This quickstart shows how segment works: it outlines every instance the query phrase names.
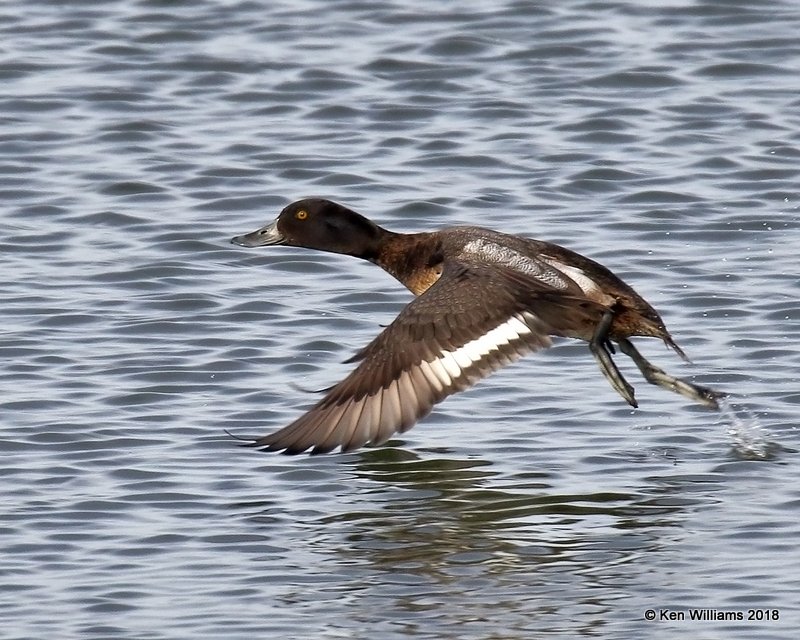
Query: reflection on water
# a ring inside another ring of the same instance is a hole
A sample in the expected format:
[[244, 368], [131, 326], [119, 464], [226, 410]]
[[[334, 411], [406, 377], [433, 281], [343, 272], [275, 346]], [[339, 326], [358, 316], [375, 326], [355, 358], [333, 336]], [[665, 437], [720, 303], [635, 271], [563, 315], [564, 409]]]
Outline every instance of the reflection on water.
[[[412, 626], [442, 618], [471, 627], [499, 615], [508, 621], [507, 637], [524, 637], [534, 629], [588, 631], [612, 614], [609, 593], [622, 584], [637, 580], [635, 564], [642, 555], [659, 551], [663, 535], [681, 526], [682, 511], [695, 508], [699, 501], [686, 496], [685, 485], [698, 481], [652, 478], [652, 484], [634, 492], [591, 491], [559, 495], [545, 472], [528, 472], [508, 477], [484, 459], [459, 459], [429, 451], [422, 454], [391, 446], [349, 455], [360, 490], [354, 505], [335, 514], [309, 515], [307, 538], [339, 575], [337, 593], [342, 597], [356, 595], [365, 606], [384, 606], [387, 619], [402, 618]], [[583, 606], [591, 613], [577, 626], [566, 617], [565, 610]], [[263, 525], [276, 506], [262, 504], [262, 512], [250, 514]], [[356, 605], [354, 615], [369, 617]]]
[[[509, 540], [521, 541], [526, 540], [555, 548], [576, 542], [553, 533], [568, 530], [579, 522], [592, 522], [593, 530], [600, 524], [610, 530], [652, 527], [654, 518], [663, 518], [674, 512], [676, 507], [661, 504], [643, 491], [639, 494], [603, 492], [565, 495], [556, 494], [545, 473], [534, 473], [507, 477], [492, 469], [491, 462], [479, 459], [427, 458], [403, 449], [385, 448], [364, 452], [357, 466], [357, 475], [378, 484], [374, 491], [379, 497], [380, 509], [373, 513], [356, 512], [333, 517], [332, 521], [347, 522], [370, 531], [388, 530], [387, 541], [391, 539], [391, 531], [400, 526], [404, 532], [422, 531], [421, 539], [429, 544], [432, 540], [455, 543], [455, 548], [482, 547], [494, 533], [501, 544]], [[441, 536], [429, 537], [431, 522], [439, 522]], [[503, 552], [511, 550], [502, 545]], [[667, 523], [660, 519], [658, 525]]]

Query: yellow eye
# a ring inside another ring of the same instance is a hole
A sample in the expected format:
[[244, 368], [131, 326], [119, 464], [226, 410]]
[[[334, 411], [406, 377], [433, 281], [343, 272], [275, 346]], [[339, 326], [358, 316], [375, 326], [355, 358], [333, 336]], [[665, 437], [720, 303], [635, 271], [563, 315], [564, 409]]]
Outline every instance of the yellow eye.
[[296, 212], [295, 217], [299, 220], [305, 220], [308, 216], [308, 212], [304, 210], [300, 210]]

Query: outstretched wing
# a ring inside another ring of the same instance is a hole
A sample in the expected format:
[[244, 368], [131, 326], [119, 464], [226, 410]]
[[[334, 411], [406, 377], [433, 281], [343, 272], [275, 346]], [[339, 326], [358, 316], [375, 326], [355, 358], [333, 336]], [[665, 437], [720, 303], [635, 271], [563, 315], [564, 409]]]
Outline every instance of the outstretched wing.
[[586, 299], [572, 296], [510, 269], [450, 262], [445, 264], [442, 276], [424, 293], [409, 303], [389, 326], [351, 360], [360, 363], [346, 378], [332, 388], [313, 408], [286, 427], [251, 442], [251, 446], [293, 454], [312, 449], [312, 453], [326, 453], [338, 447], [345, 452], [369, 444], [376, 445], [410, 428], [448, 395], [467, 388], [499, 368], [531, 352], [551, 346], [550, 335], [568, 335], [598, 322], [604, 308]]

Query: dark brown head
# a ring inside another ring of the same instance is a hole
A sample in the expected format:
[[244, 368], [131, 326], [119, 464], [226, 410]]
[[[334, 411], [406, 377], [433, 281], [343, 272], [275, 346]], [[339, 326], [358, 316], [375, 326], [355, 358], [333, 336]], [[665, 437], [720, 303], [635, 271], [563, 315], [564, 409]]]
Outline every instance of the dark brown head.
[[294, 202], [283, 209], [275, 221], [255, 231], [232, 238], [231, 242], [240, 246], [251, 247], [274, 245], [294, 246], [356, 256], [366, 259], [372, 259], [377, 255], [380, 240], [389, 233], [361, 215], [335, 202], [318, 198], [310, 198]]

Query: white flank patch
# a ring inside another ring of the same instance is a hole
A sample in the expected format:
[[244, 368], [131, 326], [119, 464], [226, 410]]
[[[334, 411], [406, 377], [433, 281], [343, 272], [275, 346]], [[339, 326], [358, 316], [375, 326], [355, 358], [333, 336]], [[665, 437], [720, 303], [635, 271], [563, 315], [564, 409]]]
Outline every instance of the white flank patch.
[[587, 296], [591, 292], [598, 292], [600, 289], [594, 280], [593, 280], [582, 270], [576, 267], [570, 266], [554, 260], [542, 259], [554, 268], [566, 275], [576, 283]]

